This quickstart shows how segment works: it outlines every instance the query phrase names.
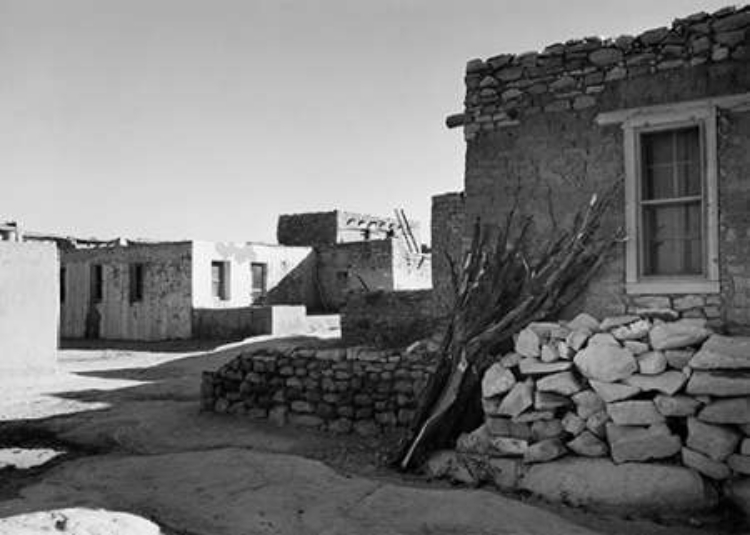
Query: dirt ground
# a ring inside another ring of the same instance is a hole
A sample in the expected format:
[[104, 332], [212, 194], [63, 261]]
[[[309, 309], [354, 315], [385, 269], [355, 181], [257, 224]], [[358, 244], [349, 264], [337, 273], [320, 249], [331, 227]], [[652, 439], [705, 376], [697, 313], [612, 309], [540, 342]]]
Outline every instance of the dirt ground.
[[0, 447], [62, 447], [68, 452], [42, 466], [26, 470], [0, 469], [0, 517], [67, 507], [100, 508], [136, 514], [156, 522], [167, 534], [200, 535], [339, 533], [374, 534], [586, 534], [705, 535], [723, 532], [718, 518], [655, 520], [624, 518], [548, 504], [521, 496], [505, 496], [491, 490], [459, 488], [391, 471], [382, 463], [389, 440], [338, 437], [290, 427], [282, 428], [240, 417], [203, 413], [198, 410], [200, 372], [217, 368], [251, 345], [304, 343], [303, 339], [256, 338], [232, 344], [190, 343], [68, 346], [60, 350], [59, 372], [48, 376], [0, 378]]

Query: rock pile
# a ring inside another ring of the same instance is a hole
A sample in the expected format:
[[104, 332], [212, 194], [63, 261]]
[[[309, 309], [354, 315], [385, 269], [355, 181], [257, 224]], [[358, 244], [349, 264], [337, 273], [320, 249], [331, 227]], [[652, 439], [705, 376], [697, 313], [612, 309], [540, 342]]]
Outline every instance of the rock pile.
[[433, 345], [426, 341], [414, 344], [405, 350], [378, 350], [365, 347], [267, 347], [244, 353], [214, 372], [203, 372], [201, 396], [203, 410], [268, 419], [280, 426], [287, 423], [339, 433], [355, 432], [366, 437], [407, 426], [412, 420], [420, 394], [436, 365]]
[[468, 62], [465, 79], [466, 89], [465, 112], [448, 118], [448, 127], [464, 126], [464, 135], [468, 141], [482, 132], [514, 125], [525, 115], [544, 112], [556, 112], [584, 110], [596, 106], [601, 95], [607, 87], [620, 81], [672, 70], [728, 61], [746, 61], [750, 54], [747, 38], [747, 29], [750, 24], [750, 8], [727, 7], [711, 14], [699, 13], [673, 21], [672, 26], [648, 30], [637, 36], [623, 36], [608, 40], [592, 37], [550, 45], [541, 52], [530, 52], [518, 55], [502, 54], [485, 60], [477, 59]]
[[671, 310], [644, 310], [641, 314], [605, 318], [602, 322], [584, 313], [569, 322], [531, 324], [517, 335], [514, 352], [499, 357], [484, 375], [482, 387], [485, 422], [480, 428], [459, 438], [456, 451], [495, 458], [516, 457], [525, 464], [542, 463], [565, 456], [610, 457], [615, 463], [665, 461], [684, 465], [715, 481], [750, 475], [750, 339], [713, 334], [705, 325], [705, 319], [675, 319]]

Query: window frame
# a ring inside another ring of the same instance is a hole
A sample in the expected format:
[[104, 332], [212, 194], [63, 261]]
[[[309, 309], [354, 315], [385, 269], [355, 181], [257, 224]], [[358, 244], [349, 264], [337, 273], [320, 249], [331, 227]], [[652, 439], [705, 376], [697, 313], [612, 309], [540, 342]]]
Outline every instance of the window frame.
[[[646, 110], [634, 114], [622, 122], [625, 162], [626, 230], [629, 238], [626, 242], [626, 292], [630, 294], [643, 294], [718, 293], [721, 287], [719, 283], [717, 185], [718, 166], [717, 151], [716, 105], [707, 104], [700, 106], [675, 107], [650, 113]], [[703, 173], [703, 223], [704, 273], [700, 275], [679, 276], [669, 275], [642, 275], [643, 249], [642, 206], [640, 201], [643, 169], [641, 138], [646, 133], [678, 129], [699, 126]]]
[[[210, 281], [211, 285], [211, 295], [214, 300], [223, 302], [231, 300], [230, 276], [230, 262], [222, 260], [211, 260], [211, 277]], [[215, 266], [219, 268], [218, 292], [215, 291], [214, 276], [214, 270]]]
[[129, 302], [131, 305], [135, 303], [143, 302], [145, 293], [145, 281], [146, 271], [145, 264], [141, 262], [136, 262], [128, 264], [128, 294]]
[[[250, 268], [251, 280], [250, 288], [251, 290], [251, 303], [255, 303], [264, 300], [268, 293], [268, 262], [251, 262]], [[255, 268], [260, 268], [262, 275], [262, 287], [256, 291], [255, 281], [256, 283], [255, 272]]]

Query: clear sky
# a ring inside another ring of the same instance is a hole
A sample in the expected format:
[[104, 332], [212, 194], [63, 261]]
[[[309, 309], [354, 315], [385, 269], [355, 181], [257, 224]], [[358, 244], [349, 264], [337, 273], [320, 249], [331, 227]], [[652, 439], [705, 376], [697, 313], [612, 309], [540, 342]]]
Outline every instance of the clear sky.
[[0, 219], [18, 219], [27, 229], [83, 236], [274, 241], [277, 214], [339, 208], [389, 216], [396, 205], [428, 224], [431, 195], [462, 189], [465, 145], [460, 130], [445, 129], [444, 116], [462, 110], [464, 65], [469, 58], [540, 49], [553, 42], [592, 35], [615, 36], [669, 24], [673, 18], [728, 5], [726, 1], [694, 0], [295, 0], [0, 0]]

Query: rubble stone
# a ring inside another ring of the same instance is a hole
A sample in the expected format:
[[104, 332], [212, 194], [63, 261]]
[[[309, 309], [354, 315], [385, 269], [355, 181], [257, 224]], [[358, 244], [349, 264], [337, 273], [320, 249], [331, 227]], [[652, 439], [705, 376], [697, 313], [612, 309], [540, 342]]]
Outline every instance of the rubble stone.
[[566, 444], [570, 450], [579, 455], [587, 457], [601, 457], [605, 456], [610, 452], [605, 442], [601, 440], [588, 430], [585, 430], [578, 436]]
[[524, 462], [529, 463], [536, 463], [549, 462], [566, 454], [567, 450], [561, 440], [557, 438], [550, 438], [531, 445], [524, 454]]
[[616, 425], [646, 425], [663, 422], [665, 417], [658, 412], [653, 401], [647, 400], [632, 400], [630, 401], [623, 401], [607, 404], [606, 408], [607, 412]]
[[634, 340], [625, 340], [622, 345], [628, 350], [635, 356], [638, 356], [649, 351], [650, 351], [650, 346], [646, 343], [640, 341]]
[[562, 424], [566, 432], [567, 432], [574, 436], [578, 435], [583, 432], [586, 428], [586, 421], [573, 413], [566, 413], [562, 420]]
[[521, 331], [518, 335], [515, 342], [515, 352], [525, 357], [539, 357], [541, 353], [541, 341], [539, 336], [534, 330], [527, 328]]
[[510, 437], [491, 437], [489, 441], [491, 445], [491, 455], [504, 456], [523, 456], [529, 447], [528, 441]]
[[516, 380], [512, 372], [508, 369], [504, 367], [499, 363], [495, 363], [487, 369], [482, 380], [482, 396], [488, 398], [504, 394], [508, 392], [516, 384]]
[[602, 410], [590, 416], [586, 421], [586, 428], [594, 434], [600, 437], [604, 437], [606, 430], [606, 426], [610, 419], [609, 415], [606, 410]]
[[620, 344], [616, 338], [612, 334], [608, 333], [597, 333], [590, 337], [588, 341], [588, 345], [612, 345], [620, 348]]
[[564, 396], [550, 392], [541, 392], [537, 390], [534, 396], [534, 408], [539, 411], [552, 410], [570, 405], [571, 403], [570, 399], [566, 396]]
[[670, 396], [659, 394], [654, 399], [654, 403], [658, 411], [663, 415], [669, 417], [682, 417], [693, 416], [700, 405], [700, 402], [689, 396], [682, 395]]
[[702, 342], [711, 335], [711, 331], [702, 326], [697, 322], [684, 319], [673, 322], [656, 325], [650, 330], [649, 336], [649, 340], [652, 347], [657, 350], [677, 349], [697, 344]]
[[737, 454], [733, 454], [728, 457], [727, 462], [730, 469], [735, 472], [745, 475], [750, 475], [750, 456]]
[[706, 394], [714, 396], [725, 397], [750, 396], [750, 372], [742, 371], [734, 371], [730, 372], [724, 371], [695, 371], [691, 376], [686, 389], [687, 393], [694, 395]]
[[656, 424], [648, 427], [628, 426], [621, 426], [610, 422], [606, 429], [608, 442], [613, 460], [617, 463], [632, 461], [645, 461], [651, 459], [659, 459], [673, 456], [681, 450], [682, 445], [679, 436], [671, 434], [665, 424]]
[[750, 398], [746, 397], [740, 398], [732, 398], [720, 399], [713, 402], [704, 407], [698, 415], [698, 419], [705, 422], [725, 424], [741, 424], [750, 423]]
[[571, 332], [566, 339], [566, 343], [571, 349], [575, 351], [579, 351], [586, 343], [591, 336], [592, 332], [587, 329], [578, 329]]
[[637, 360], [640, 374], [649, 375], [656, 375], [665, 371], [667, 364], [666, 358], [663, 352], [659, 351], [649, 351], [638, 356]]
[[556, 345], [548, 344], [544, 344], [541, 349], [541, 361], [546, 363], [550, 363], [559, 360], [560, 356]]
[[651, 323], [647, 320], [641, 319], [636, 322], [623, 326], [617, 328], [612, 331], [614, 337], [619, 340], [639, 340], [647, 337], [651, 328]]
[[672, 395], [679, 391], [684, 386], [688, 379], [684, 373], [674, 370], [670, 370], [658, 375], [644, 375], [636, 374], [624, 380], [626, 384], [637, 387], [642, 391], [657, 391], [668, 395]]
[[667, 350], [663, 352], [669, 366], [675, 369], [681, 370], [686, 367], [694, 355], [694, 351], [682, 349], [683, 350]]
[[606, 345], [587, 346], [574, 357], [574, 362], [583, 375], [590, 379], [606, 382], [612, 382], [627, 378], [638, 370], [637, 361], [627, 349]]
[[579, 380], [570, 371], [566, 371], [546, 376], [538, 380], [536, 384], [537, 390], [544, 392], [550, 392], [562, 395], [569, 396], [579, 391], [583, 388]]
[[534, 358], [523, 358], [519, 365], [519, 370], [522, 375], [543, 375], [556, 373], [571, 369], [573, 365], [570, 361], [558, 361], [549, 363], [545, 363], [538, 359]]
[[592, 380], [591, 379], [590, 384], [596, 393], [606, 402], [614, 402], [630, 398], [640, 393], [640, 388], [630, 385], [618, 383], [611, 383]]
[[688, 434], [686, 446], [694, 450], [704, 454], [716, 461], [722, 461], [734, 452], [741, 438], [740, 434], [728, 427], [716, 425], [708, 424], [694, 418], [688, 418]]
[[563, 434], [564, 429], [560, 419], [552, 419], [550, 420], [541, 420], [531, 423], [531, 433], [533, 441], [538, 441], [551, 438], [556, 438]]
[[714, 480], [723, 480], [729, 478], [731, 474], [729, 467], [725, 464], [714, 460], [696, 451], [683, 447], [681, 459], [683, 464]]
[[712, 335], [702, 346], [690, 361], [690, 366], [695, 369], [707, 370], [718, 369], [750, 369], [750, 337], [733, 337], [718, 335]]
[[533, 400], [534, 384], [530, 379], [522, 383], [517, 383], [503, 399], [498, 410], [499, 414], [513, 416], [517, 416], [529, 407], [533, 405]]
[[639, 316], [633, 315], [619, 315], [621, 316], [606, 317], [602, 322], [598, 328], [602, 331], [608, 331], [614, 328], [629, 324], [639, 320]]
[[601, 397], [592, 390], [584, 390], [573, 395], [572, 398], [577, 408], [577, 413], [581, 418], [586, 419], [592, 415], [605, 409], [605, 404]]
[[587, 330], [591, 332], [595, 332], [598, 330], [600, 323], [597, 319], [590, 315], [586, 313], [579, 313], [574, 319], [567, 323], [567, 327], [572, 330]]

